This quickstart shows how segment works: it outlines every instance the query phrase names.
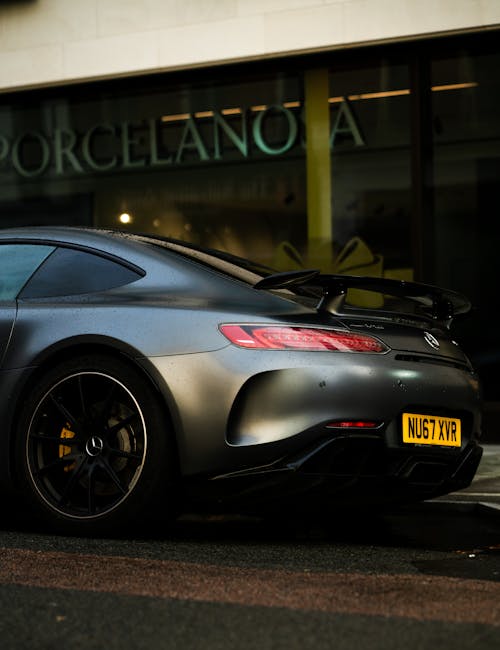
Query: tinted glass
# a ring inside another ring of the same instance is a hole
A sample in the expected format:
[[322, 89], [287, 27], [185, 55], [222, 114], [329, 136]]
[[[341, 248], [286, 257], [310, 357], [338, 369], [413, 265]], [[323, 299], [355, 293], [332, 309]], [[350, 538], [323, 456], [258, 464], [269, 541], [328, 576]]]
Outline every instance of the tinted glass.
[[[414, 276], [412, 255], [411, 212], [411, 157], [410, 90], [409, 67], [404, 63], [375, 58], [372, 65], [355, 69], [335, 67], [330, 73], [331, 139], [331, 235], [333, 244], [329, 269], [333, 272], [412, 280]], [[325, 271], [325, 259], [320, 259], [309, 265], [315, 267], [320, 264]]]
[[54, 250], [54, 247], [28, 244], [1, 244], [0, 249], [0, 301], [14, 300], [30, 277], [47, 256]]
[[0, 213], [3, 226], [70, 223], [118, 227], [129, 224], [136, 230], [168, 236], [227, 250], [271, 265], [282, 241], [300, 247], [307, 232], [306, 207], [305, 157], [301, 139], [301, 78], [297, 71], [264, 71], [240, 81], [239, 75], [211, 75], [207, 70], [191, 80], [166, 79], [122, 85], [49, 89], [0, 101]]
[[58, 248], [31, 279], [21, 294], [19, 298], [37, 298], [81, 294], [103, 291], [130, 283], [141, 277], [139, 273], [115, 261], [83, 251], [66, 248]]
[[[500, 394], [500, 354], [498, 338], [498, 323], [495, 317], [500, 269], [498, 210], [498, 193], [500, 182], [500, 121], [498, 117], [498, 108], [500, 101], [499, 50], [479, 52], [474, 49], [461, 48], [447, 56], [437, 56], [431, 60], [433, 151], [433, 210], [434, 222], [432, 260], [435, 282], [463, 292], [473, 300], [474, 309], [468, 318], [457, 324], [456, 336], [473, 362], [481, 380], [486, 410], [488, 402], [498, 402]], [[494, 406], [486, 421], [495, 427], [498, 415], [498, 406]]]

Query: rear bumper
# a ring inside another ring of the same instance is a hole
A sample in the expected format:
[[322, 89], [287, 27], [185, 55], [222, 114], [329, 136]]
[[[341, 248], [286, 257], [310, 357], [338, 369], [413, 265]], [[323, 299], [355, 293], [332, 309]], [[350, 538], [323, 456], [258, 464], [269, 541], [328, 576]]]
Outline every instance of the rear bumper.
[[343, 507], [399, 504], [428, 499], [467, 487], [474, 477], [482, 455], [482, 448], [474, 441], [459, 451], [430, 451], [418, 447], [407, 449], [389, 449], [379, 437], [367, 435], [339, 437], [316, 442], [299, 453], [264, 467], [257, 467], [209, 478], [201, 491], [199, 484], [188, 486], [188, 492], [196, 496], [195, 501], [216, 504], [225, 509], [262, 511], [290, 509], [294, 511], [335, 510]]
[[377, 355], [322, 352], [300, 352], [245, 350], [229, 346], [212, 353], [153, 358], [148, 368], [159, 380], [175, 428], [181, 476], [188, 477], [215, 475], [273, 463], [300, 451], [310, 444], [334, 435], [326, 427], [333, 421], [368, 420], [382, 423], [387, 448], [397, 448], [401, 445], [400, 416], [405, 412], [460, 417], [463, 421], [462, 439], [464, 444], [481, 431], [479, 386], [476, 375], [463, 369], [428, 361], [413, 361], [401, 358], [395, 353]]

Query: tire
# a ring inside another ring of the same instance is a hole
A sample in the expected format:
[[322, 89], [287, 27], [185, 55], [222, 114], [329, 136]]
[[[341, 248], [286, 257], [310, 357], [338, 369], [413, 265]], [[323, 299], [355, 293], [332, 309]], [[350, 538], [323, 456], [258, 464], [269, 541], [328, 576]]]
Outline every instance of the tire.
[[170, 429], [167, 418], [153, 388], [139, 372], [123, 360], [101, 355], [90, 355], [62, 362], [42, 376], [26, 401], [18, 428], [16, 449], [22, 490], [35, 515], [60, 533], [84, 535], [110, 534], [136, 525], [161, 508], [165, 518], [172, 504], [168, 497], [173, 482], [175, 463]]

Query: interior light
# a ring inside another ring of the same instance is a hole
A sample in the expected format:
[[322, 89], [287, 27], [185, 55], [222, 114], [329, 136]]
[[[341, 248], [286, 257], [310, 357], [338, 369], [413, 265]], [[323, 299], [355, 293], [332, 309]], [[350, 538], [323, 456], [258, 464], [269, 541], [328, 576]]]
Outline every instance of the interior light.
[[445, 91], [466, 89], [478, 87], [479, 84], [476, 82], [468, 82], [470, 83], [465, 83], [449, 84], [430, 87], [433, 92]]
[[349, 100], [362, 99], [372, 99], [392, 97], [398, 96], [409, 95], [411, 91], [408, 89], [402, 89], [398, 90], [386, 91], [380, 92], [364, 93], [357, 95], [349, 96]]
[[184, 114], [180, 114], [166, 115], [162, 116], [161, 119], [162, 122], [171, 122], [184, 121], [189, 119], [191, 114], [187, 113], [182, 113]]
[[132, 218], [130, 214], [125, 212], [123, 213], [121, 213], [118, 218], [119, 222], [123, 224], [129, 224], [132, 222]]
[[[411, 91], [408, 89], [399, 89], [397, 90], [392, 90], [377, 92], [354, 94], [347, 96], [348, 101], [356, 101], [370, 99], [376, 99], [401, 96], [409, 95]], [[478, 87], [478, 82], [465, 83], [447, 84], [431, 87], [431, 92], [450, 91], [466, 89]], [[328, 102], [331, 104], [341, 103], [346, 100], [344, 96], [337, 96], [328, 98]]]
[[[348, 101], [357, 101], [371, 99], [377, 99], [409, 95], [412, 92], [407, 88], [392, 90], [352, 94], [347, 96]], [[459, 90], [478, 87], [478, 82], [468, 82], [464, 83], [457, 83], [438, 85], [430, 87], [432, 92]], [[183, 113], [179, 114], [165, 115], [161, 116], [161, 122], [175, 122], [188, 120], [192, 115], [188, 113]], [[232, 108], [226, 108], [219, 111], [224, 115], [233, 115], [242, 114], [242, 109], [237, 106]], [[214, 116], [214, 111], [209, 110], [194, 113], [195, 118], [209, 118]], [[328, 98], [328, 102], [331, 104], [341, 103], [346, 100], [346, 96], [333, 96]], [[286, 108], [298, 108], [302, 105], [300, 101], [289, 101], [282, 104]], [[264, 111], [269, 107], [266, 105], [256, 105], [249, 108], [253, 112], [260, 112]]]

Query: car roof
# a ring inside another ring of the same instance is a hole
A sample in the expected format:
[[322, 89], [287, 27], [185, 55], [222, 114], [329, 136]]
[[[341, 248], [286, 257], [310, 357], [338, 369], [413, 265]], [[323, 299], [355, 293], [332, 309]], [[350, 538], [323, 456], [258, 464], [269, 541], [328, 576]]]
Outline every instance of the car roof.
[[165, 251], [171, 254], [169, 265], [175, 267], [188, 263], [193, 273], [197, 267], [199, 273], [204, 267], [221, 272], [227, 277], [238, 278], [247, 283], [257, 282], [262, 276], [255, 274], [259, 265], [253, 269], [251, 264], [239, 266], [239, 259], [228, 254], [220, 253], [220, 257], [213, 251], [195, 246], [187, 242], [164, 237], [157, 237], [153, 234], [145, 234], [95, 227], [55, 226], [28, 226], [24, 227], [0, 229], [0, 242], [10, 241], [72, 246], [86, 248], [121, 258], [144, 269], [159, 270], [156, 263], [165, 264]]
[[10, 239], [37, 241], [35, 240], [51, 241], [58, 243], [78, 244], [98, 247], [100, 245], [114, 241], [126, 241], [131, 236], [122, 231], [93, 227], [57, 226], [25, 226], [27, 227], [10, 228], [0, 229], [0, 240]]

